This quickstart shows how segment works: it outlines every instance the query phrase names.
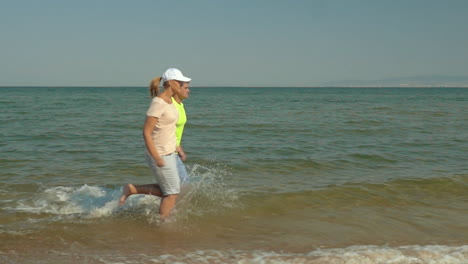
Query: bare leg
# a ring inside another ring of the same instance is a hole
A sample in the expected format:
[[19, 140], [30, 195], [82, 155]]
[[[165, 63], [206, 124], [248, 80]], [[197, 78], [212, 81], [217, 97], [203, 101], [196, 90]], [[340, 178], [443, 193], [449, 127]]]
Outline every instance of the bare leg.
[[168, 217], [172, 210], [175, 206], [177, 199], [178, 194], [173, 194], [175, 195], [168, 195], [163, 197], [160, 205], [159, 212], [161, 216], [162, 220], [164, 220]]
[[119, 200], [119, 206], [122, 206], [130, 195], [137, 194], [148, 194], [157, 196], [161, 197], [163, 196], [160, 188], [159, 185], [155, 184], [140, 185], [126, 184], [123, 189], [122, 194], [122, 195]]

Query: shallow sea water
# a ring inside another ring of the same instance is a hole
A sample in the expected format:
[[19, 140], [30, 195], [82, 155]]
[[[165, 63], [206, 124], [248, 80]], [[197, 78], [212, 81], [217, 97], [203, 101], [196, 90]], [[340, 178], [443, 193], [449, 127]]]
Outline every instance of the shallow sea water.
[[187, 166], [193, 181], [185, 189], [172, 220], [161, 225], [157, 215], [159, 199], [151, 196], [131, 196], [123, 208], [116, 205], [123, 183], [152, 183], [153, 178], [145, 162], [141, 130], [150, 99], [145, 88], [41, 87], [0, 87], [0, 263], [366, 263], [468, 263], [468, 154], [468, 89], [452, 88], [411, 89], [407, 88], [192, 88], [191, 97], [184, 102], [188, 117], [183, 144], [188, 155]]

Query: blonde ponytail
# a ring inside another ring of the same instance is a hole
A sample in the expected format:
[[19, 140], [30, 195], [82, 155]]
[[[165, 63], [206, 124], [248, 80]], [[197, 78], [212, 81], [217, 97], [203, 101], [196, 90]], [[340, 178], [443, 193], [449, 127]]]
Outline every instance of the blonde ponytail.
[[157, 77], [152, 80], [151, 81], [149, 87], [150, 93], [152, 98], [156, 97], [158, 95], [159, 91], [159, 85], [161, 81], [162, 77]]

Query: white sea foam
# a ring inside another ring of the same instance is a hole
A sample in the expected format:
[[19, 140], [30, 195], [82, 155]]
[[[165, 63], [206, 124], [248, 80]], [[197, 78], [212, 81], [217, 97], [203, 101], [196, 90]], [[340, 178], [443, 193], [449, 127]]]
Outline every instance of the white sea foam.
[[306, 254], [290, 253], [283, 253], [259, 251], [225, 251], [211, 250], [191, 252], [183, 255], [163, 255], [155, 257], [146, 256], [145, 261], [149, 260], [153, 263], [276, 263], [280, 264], [285, 263], [292, 263], [297, 264], [301, 263], [322, 264], [427, 264], [464, 264], [468, 263], [468, 246], [453, 247], [447, 246], [433, 245], [431, 246], [411, 246], [397, 247], [375, 246], [354, 246], [345, 248], [327, 249], [319, 249]]
[[43, 213], [61, 215], [79, 214], [86, 217], [101, 217], [110, 215], [118, 209], [117, 200], [121, 192], [121, 189], [112, 189], [96, 186], [84, 185], [80, 187], [69, 187], [61, 186], [50, 188], [35, 194], [31, 197], [18, 201], [17, 205], [14, 209], [18, 211], [33, 213]]
[[77, 253], [67, 252], [57, 252], [45, 255], [47, 261], [43, 262], [35, 256], [31, 256], [31, 262], [27, 255], [8, 254], [6, 257], [17, 260], [21, 263], [49, 263], [57, 259], [61, 262], [66, 262], [69, 257], [71, 263], [79, 260], [83, 263], [120, 263], [124, 264], [137, 263], [184, 263], [188, 264], [209, 263], [229, 263], [248, 264], [252, 263], [285, 264], [395, 264], [464, 264], [468, 263], [468, 245], [455, 247], [442, 245], [416, 246], [389, 247], [385, 246], [353, 246], [345, 248], [324, 249], [320, 249], [307, 253], [287, 253], [260, 251], [252, 251], [230, 250], [226, 251], [216, 250], [199, 250], [177, 255], [166, 254], [162, 255], [156, 255], [134, 254], [126, 255], [119, 252], [119, 254], [84, 254], [74, 255]]
[[396, 247], [364, 246], [356, 246], [340, 249], [329, 249], [317, 250], [309, 253], [307, 256], [314, 257], [316, 258], [317, 263], [359, 263], [365, 264], [380, 263], [416, 264], [421, 263], [445, 263], [449, 264], [454, 263], [467, 263], [468, 259], [468, 246], [455, 247], [432, 245], [430, 246], [410, 246]]
[[[123, 207], [118, 207], [118, 201], [122, 192], [122, 186], [117, 186], [113, 188], [98, 186], [86, 185], [76, 187], [60, 186], [49, 188], [38, 192], [24, 199], [17, 200], [15, 208], [7, 208], [12, 210], [30, 213], [40, 214], [44, 213], [62, 216], [77, 215], [81, 217], [95, 218], [106, 217], [110, 216], [120, 210], [124, 210], [138, 208], [138, 212], [148, 216], [150, 221], [157, 214], [160, 201], [159, 197], [148, 195], [134, 195], [129, 197]], [[190, 184], [185, 186], [179, 200], [179, 208], [185, 212], [180, 215], [183, 217], [193, 213], [202, 214], [210, 210], [215, 210], [220, 207], [230, 207], [237, 198], [235, 194], [226, 189], [223, 185], [222, 176], [225, 172], [218, 168], [208, 168], [200, 165], [196, 165], [191, 167], [190, 173], [193, 180]]]

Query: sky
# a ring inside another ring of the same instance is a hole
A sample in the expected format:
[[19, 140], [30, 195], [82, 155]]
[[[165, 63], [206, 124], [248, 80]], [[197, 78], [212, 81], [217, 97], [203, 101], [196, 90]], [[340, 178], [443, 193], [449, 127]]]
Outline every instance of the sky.
[[169, 67], [179, 68], [185, 75], [192, 78], [191, 86], [319, 86], [325, 83], [346, 80], [367, 80], [432, 75], [468, 76], [468, 1], [458, 0], [244, 0], [229, 1], [209, 0], [134, 1], [112, 0], [82, 0], [78, 1], [60, 0], [0, 0], [0, 86], [147, 86], [151, 79], [160, 75]]

